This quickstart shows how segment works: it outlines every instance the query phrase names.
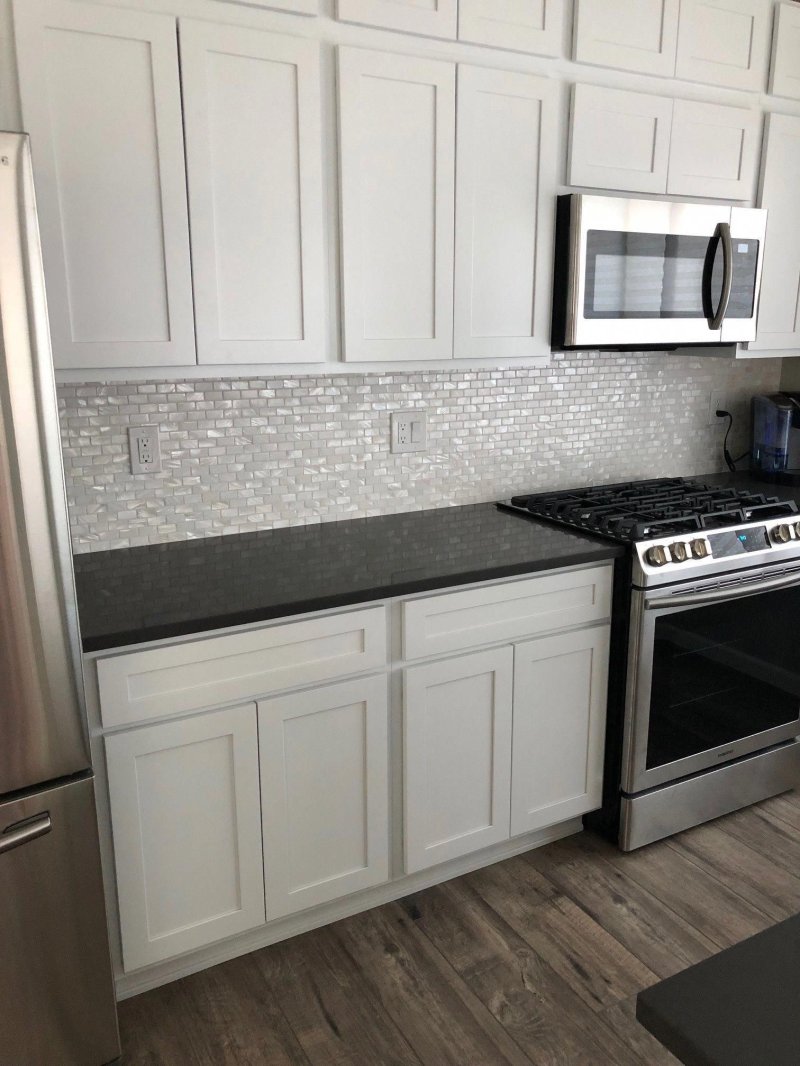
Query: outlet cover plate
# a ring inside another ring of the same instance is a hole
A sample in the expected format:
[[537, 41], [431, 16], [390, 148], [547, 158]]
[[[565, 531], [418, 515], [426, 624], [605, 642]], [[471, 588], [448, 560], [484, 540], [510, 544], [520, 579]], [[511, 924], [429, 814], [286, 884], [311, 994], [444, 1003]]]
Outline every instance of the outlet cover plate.
[[161, 459], [159, 430], [157, 426], [145, 426], [143, 427], [131, 427], [128, 432], [129, 436], [131, 467], [132, 474], [144, 474], [161, 472]]
[[726, 392], [718, 389], [713, 391], [709, 394], [708, 425], [723, 428], [727, 425], [727, 420], [716, 415], [716, 409], [723, 409], [729, 410], [728, 403], [728, 398]]
[[391, 413], [391, 452], [396, 453], [418, 452], [427, 450], [427, 412], [423, 410], [415, 410], [413, 411], [395, 412]]

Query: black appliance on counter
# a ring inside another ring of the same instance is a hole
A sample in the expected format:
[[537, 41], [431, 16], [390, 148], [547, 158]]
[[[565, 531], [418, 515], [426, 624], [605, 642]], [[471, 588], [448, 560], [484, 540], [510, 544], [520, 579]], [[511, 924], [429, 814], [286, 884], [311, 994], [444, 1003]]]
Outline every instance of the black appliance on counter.
[[751, 472], [755, 478], [767, 482], [800, 485], [800, 394], [786, 392], [775, 394], [754, 396], [752, 401], [753, 413], [753, 445], [751, 457]]
[[800, 515], [794, 502], [740, 488], [710, 486], [694, 479], [662, 479], [517, 496], [499, 506], [628, 545], [628, 555], [616, 563], [603, 800], [603, 807], [585, 821], [630, 850], [800, 785], [800, 665], [795, 627], [785, 620], [800, 615]]

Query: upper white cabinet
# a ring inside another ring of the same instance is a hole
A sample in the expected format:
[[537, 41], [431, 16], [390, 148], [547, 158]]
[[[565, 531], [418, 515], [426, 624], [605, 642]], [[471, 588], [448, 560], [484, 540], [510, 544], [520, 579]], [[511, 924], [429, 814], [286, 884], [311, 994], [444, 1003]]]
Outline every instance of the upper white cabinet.
[[771, 350], [793, 349], [800, 353], [800, 214], [797, 196], [797, 177], [800, 173], [800, 117], [773, 113], [768, 115], [759, 205], [768, 210], [768, 215], [756, 341], [748, 345], [751, 350]]
[[675, 75], [680, 78], [744, 90], [763, 91], [765, 84], [773, 9], [772, 0], [682, 0]]
[[236, 4], [245, 4], [270, 10], [284, 11], [296, 14], [311, 16], [317, 15], [319, 0], [221, 0], [226, 3]]
[[354, 22], [394, 30], [418, 34], [452, 39], [456, 37], [458, 17], [458, 0], [337, 0], [337, 16], [342, 21]]
[[342, 275], [345, 359], [400, 360], [448, 358], [452, 356], [454, 223], [455, 67], [445, 62], [342, 47], [339, 52], [339, 86], [342, 240]]
[[673, 104], [671, 99], [653, 95], [586, 85], [575, 85], [573, 94], [568, 175], [569, 185], [650, 193], [666, 193]]
[[388, 832], [389, 767], [387, 681], [385, 675], [322, 687], [258, 703], [267, 913], [269, 921], [389, 879]]
[[571, 185], [638, 192], [745, 200], [752, 198], [761, 123], [760, 111], [744, 109], [578, 84], [574, 89], [568, 179]]
[[326, 283], [323, 260], [319, 45], [312, 40], [184, 19], [180, 23], [180, 55], [182, 72], [198, 359], [200, 363], [318, 361], [324, 358], [323, 318]]
[[667, 189], [668, 194], [679, 196], [714, 197], [743, 200], [752, 198], [762, 116], [758, 111], [677, 99], [674, 103]]
[[556, 56], [561, 54], [566, 12], [566, 0], [458, 0], [458, 38], [463, 41], [541, 55]]
[[456, 206], [454, 354], [458, 358], [536, 356], [548, 332], [550, 311], [553, 201], [556, 184], [555, 119], [557, 88], [552, 81], [524, 74], [458, 66], [458, 124]]
[[188, 226], [175, 20], [170, 16], [65, 0], [16, 0], [14, 12], [23, 119], [31, 139], [56, 367], [91, 367], [184, 365], [195, 362]]
[[769, 87], [769, 91], [777, 95], [800, 99], [800, 4], [794, 2], [778, 3], [776, 10], [771, 71]]
[[680, 0], [576, 0], [574, 31], [574, 58], [581, 62], [656, 75], [673, 76], [675, 68]]

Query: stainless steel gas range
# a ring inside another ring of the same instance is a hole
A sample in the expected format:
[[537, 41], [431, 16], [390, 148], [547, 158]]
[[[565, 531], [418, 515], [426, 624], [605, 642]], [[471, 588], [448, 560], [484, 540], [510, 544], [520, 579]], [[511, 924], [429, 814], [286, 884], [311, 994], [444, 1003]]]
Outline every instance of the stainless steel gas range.
[[616, 585], [616, 633], [612, 653], [604, 808], [595, 819], [596, 826], [616, 836], [621, 848], [628, 851], [800, 784], [800, 518], [795, 503], [737, 488], [721, 488], [686, 479], [661, 479], [562, 492], [517, 496], [501, 506], [622, 542], [631, 548]]

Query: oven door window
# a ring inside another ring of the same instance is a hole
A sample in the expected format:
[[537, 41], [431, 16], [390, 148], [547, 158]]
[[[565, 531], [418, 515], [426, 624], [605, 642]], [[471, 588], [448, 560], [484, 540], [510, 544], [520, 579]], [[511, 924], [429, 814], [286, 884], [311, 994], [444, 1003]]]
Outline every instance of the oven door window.
[[[711, 319], [719, 304], [723, 281], [723, 260], [721, 244], [717, 237], [689, 236], [594, 230], [588, 230], [587, 237], [584, 318], [592, 319]], [[726, 318], [749, 319], [753, 316], [759, 243], [756, 239], [733, 239], [733, 284]]]
[[800, 715], [800, 660], [796, 627], [790, 620], [800, 616], [800, 589], [790, 589], [668, 613], [656, 619], [646, 767], [651, 769], [728, 744], [764, 731], [799, 721]]

